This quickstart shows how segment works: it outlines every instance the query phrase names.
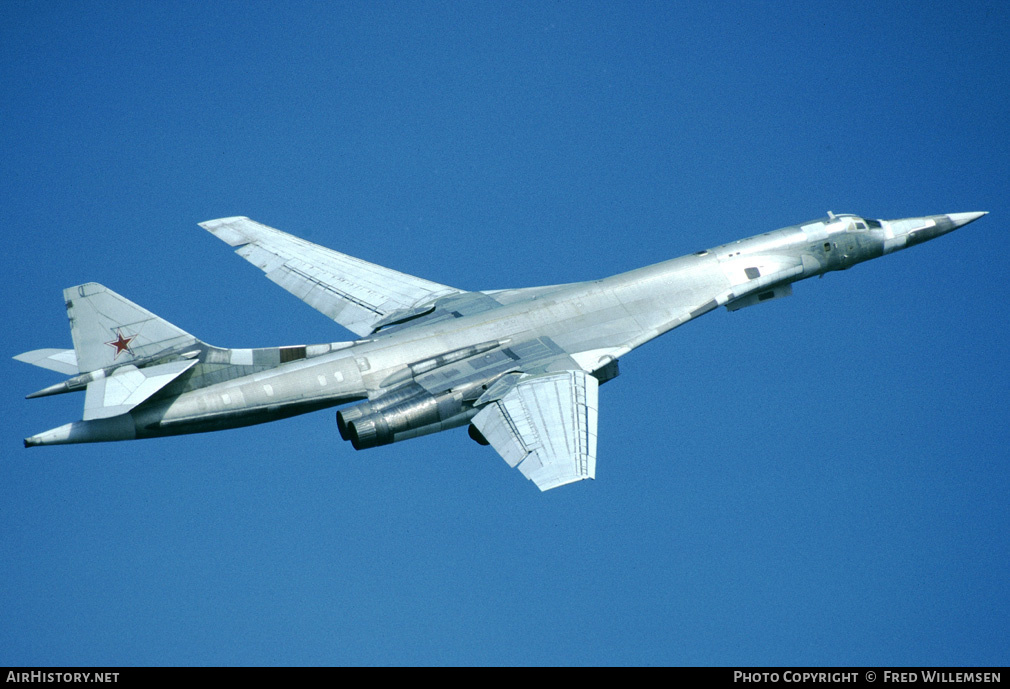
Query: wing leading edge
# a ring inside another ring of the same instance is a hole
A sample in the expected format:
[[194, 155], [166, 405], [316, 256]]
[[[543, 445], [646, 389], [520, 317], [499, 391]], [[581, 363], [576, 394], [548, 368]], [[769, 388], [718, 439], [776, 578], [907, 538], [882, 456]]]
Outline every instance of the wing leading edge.
[[236, 249], [236, 253], [263, 271], [269, 279], [333, 320], [360, 336], [366, 336], [397, 312], [408, 312], [437, 298], [463, 292], [458, 289], [395, 271], [315, 244], [243, 217], [230, 217], [199, 223], [202, 227]]

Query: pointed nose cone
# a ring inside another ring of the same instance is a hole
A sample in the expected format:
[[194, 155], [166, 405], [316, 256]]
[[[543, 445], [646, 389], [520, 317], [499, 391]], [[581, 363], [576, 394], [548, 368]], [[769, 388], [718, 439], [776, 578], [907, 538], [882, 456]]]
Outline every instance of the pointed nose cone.
[[890, 221], [888, 225], [888, 232], [893, 234], [893, 238], [886, 238], [884, 244], [884, 254], [922, 243], [951, 232], [988, 214], [987, 212], [969, 212], [906, 218]]
[[968, 213], [961, 213], [947, 214], [947, 216], [957, 229], [972, 222], [988, 214], [988, 212], [970, 212]]

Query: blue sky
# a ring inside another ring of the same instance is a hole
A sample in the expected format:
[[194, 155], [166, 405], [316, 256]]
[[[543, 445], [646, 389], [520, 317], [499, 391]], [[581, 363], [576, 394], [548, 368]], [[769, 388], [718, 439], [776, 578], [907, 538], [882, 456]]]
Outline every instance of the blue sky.
[[[1008, 659], [1008, 270], [998, 243], [1006, 233], [1010, 56], [1005, 47], [1010, 5], [997, 1], [957, 3], [347, 3], [29, 2], [0, 6], [3, 261], [6, 395], [0, 404], [0, 665], [458, 664], [1005, 665]], [[351, 335], [272, 284], [195, 223], [241, 214], [352, 255], [464, 289], [491, 289], [592, 279], [824, 215], [828, 209], [885, 218], [982, 210], [992, 214], [946, 238], [798, 286], [793, 297], [731, 314], [719, 310], [624, 357], [621, 376], [601, 389], [598, 479], [544, 494], [459, 430], [359, 453], [340, 440], [331, 411], [231, 432], [135, 442], [23, 450], [21, 438], [81, 417], [82, 395], [23, 400], [60, 376], [8, 359], [26, 349], [71, 346], [61, 289], [98, 280], [213, 345], [243, 347], [338, 341]]]

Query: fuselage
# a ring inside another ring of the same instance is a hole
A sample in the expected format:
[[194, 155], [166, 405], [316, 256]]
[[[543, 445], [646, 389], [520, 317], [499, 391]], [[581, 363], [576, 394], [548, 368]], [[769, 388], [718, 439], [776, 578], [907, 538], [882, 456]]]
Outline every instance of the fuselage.
[[[582, 370], [604, 372], [630, 350], [721, 305], [733, 309], [787, 294], [790, 283], [850, 266], [944, 234], [982, 214], [953, 214], [882, 222], [843, 214], [779, 229], [602, 279], [548, 287], [470, 293], [439, 299], [432, 311], [406, 322], [383, 328], [367, 338], [353, 342], [287, 348], [291, 360], [247, 374], [258, 350], [233, 350], [205, 347], [199, 363], [140, 407], [118, 417], [77, 422], [28, 438], [26, 445], [129, 439], [209, 431], [254, 424], [361, 400], [376, 400], [410, 384], [435, 396], [454, 393], [438, 389], [437, 370], [447, 353], [458, 353], [452, 364], [457, 379], [464, 363], [474, 368], [473, 382], [484, 387], [508, 371], [513, 346], [537, 346], [569, 354]], [[475, 410], [467, 406], [473, 396], [464, 384], [456, 393], [458, 410], [431, 431], [465, 423]]]

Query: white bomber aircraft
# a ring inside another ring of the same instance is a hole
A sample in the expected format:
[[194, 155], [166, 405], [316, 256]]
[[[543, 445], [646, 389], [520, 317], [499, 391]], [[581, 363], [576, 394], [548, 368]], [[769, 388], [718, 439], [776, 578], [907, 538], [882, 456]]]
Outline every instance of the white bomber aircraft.
[[92, 282], [64, 290], [74, 349], [40, 349], [14, 357], [72, 377], [32, 394], [28, 398], [85, 390], [83, 419], [24, 439], [25, 446], [125, 440], [235, 428], [354, 402], [336, 414], [340, 435], [359, 450], [465, 425], [476, 442], [489, 445], [543, 491], [596, 475], [598, 385], [618, 376], [618, 359], [642, 344], [723, 305], [731, 311], [792, 294], [792, 282], [838, 270], [945, 234], [986, 215], [977, 211], [885, 221], [829, 212], [828, 216], [603, 279], [555, 286], [470, 292], [397, 272], [311, 243], [240, 216], [200, 223], [273, 281], [361, 338], [354, 341], [255, 349], [227, 349], [211, 346], [101, 285]]

